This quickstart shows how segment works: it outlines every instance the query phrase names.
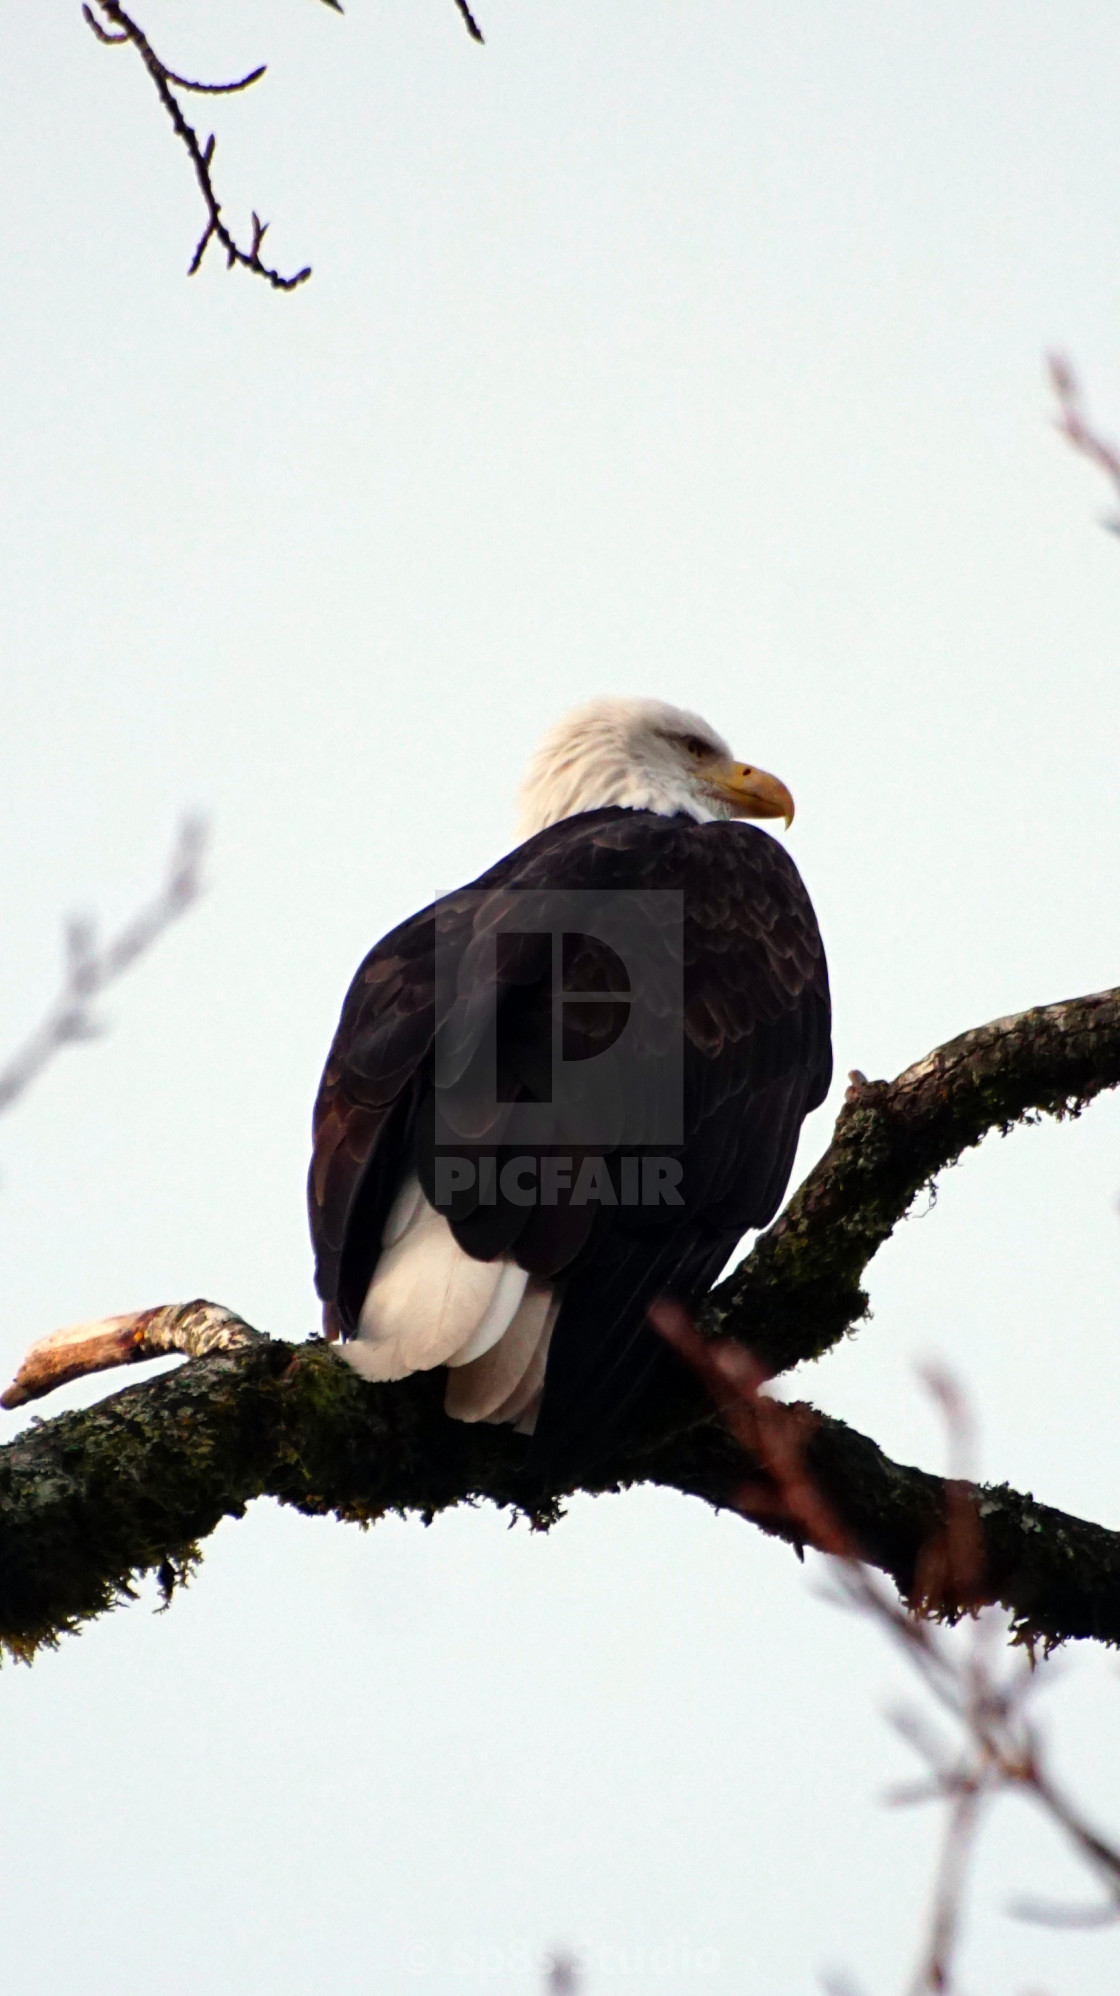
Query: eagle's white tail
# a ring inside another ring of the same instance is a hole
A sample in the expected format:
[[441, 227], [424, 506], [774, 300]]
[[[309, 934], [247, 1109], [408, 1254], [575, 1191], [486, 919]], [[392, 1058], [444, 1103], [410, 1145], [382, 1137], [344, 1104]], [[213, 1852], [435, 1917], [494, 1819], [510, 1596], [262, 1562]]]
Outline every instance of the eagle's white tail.
[[457, 1245], [446, 1218], [429, 1205], [414, 1174], [403, 1182], [383, 1230], [382, 1250], [362, 1307], [357, 1338], [342, 1345], [342, 1355], [369, 1381], [390, 1381], [444, 1364], [452, 1368], [445, 1403], [448, 1414], [463, 1421], [514, 1422], [523, 1432], [532, 1432], [542, 1393], [547, 1352], [560, 1301], [551, 1284], [535, 1280], [509, 1258], [480, 1262]]

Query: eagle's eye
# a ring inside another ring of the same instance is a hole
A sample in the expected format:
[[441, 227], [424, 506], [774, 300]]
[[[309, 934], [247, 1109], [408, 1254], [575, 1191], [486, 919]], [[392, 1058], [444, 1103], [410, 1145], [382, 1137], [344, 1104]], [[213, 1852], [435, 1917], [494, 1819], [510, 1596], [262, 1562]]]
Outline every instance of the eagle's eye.
[[692, 735], [684, 738], [683, 744], [687, 752], [695, 758], [702, 758], [711, 754], [711, 746], [701, 738]]

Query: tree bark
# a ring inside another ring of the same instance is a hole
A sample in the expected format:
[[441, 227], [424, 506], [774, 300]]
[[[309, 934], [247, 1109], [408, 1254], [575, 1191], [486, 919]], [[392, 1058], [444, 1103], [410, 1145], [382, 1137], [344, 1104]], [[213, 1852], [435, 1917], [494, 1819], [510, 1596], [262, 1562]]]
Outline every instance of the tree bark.
[[[455, 1504], [486, 1499], [549, 1525], [573, 1490], [600, 1493], [651, 1482], [723, 1507], [738, 1507], [742, 1487], [757, 1469], [713, 1412], [680, 1429], [631, 1441], [610, 1458], [543, 1486], [526, 1465], [526, 1440], [504, 1429], [450, 1422], [442, 1411], [442, 1375], [419, 1375], [393, 1386], [368, 1386], [323, 1342], [295, 1345], [263, 1339], [189, 1362], [175, 1372], [33, 1429], [0, 1452], [0, 1642], [21, 1657], [131, 1595], [137, 1576], [154, 1570], [167, 1594], [197, 1559], [199, 1544], [225, 1516], [240, 1516], [251, 1500], [268, 1495], [307, 1513], [370, 1524], [388, 1512], [416, 1512], [426, 1519]], [[972, 1494], [982, 1530], [986, 1597], [1004, 1603], [1025, 1633], [1050, 1641], [1080, 1635], [1120, 1644], [1120, 1535], [1070, 1517], [1004, 1487], [977, 1487]], [[945, 1480], [896, 1463], [841, 1421], [790, 1408], [806, 1424], [805, 1464], [865, 1554], [909, 1596], [924, 1551], [946, 1524]], [[788, 1539], [799, 1536], [787, 1524], [762, 1515], [754, 1521]]]
[[[776, 1505], [769, 1511], [746, 1495], [766, 1474], [701, 1395], [653, 1429], [622, 1439], [601, 1459], [541, 1477], [522, 1438], [504, 1429], [455, 1423], [442, 1413], [442, 1372], [379, 1388], [360, 1381], [329, 1345], [273, 1342], [217, 1306], [192, 1303], [57, 1334], [32, 1351], [4, 1402], [15, 1405], [69, 1376], [172, 1348], [188, 1356], [178, 1371], [32, 1429], [0, 1451], [0, 1644], [22, 1658], [132, 1594], [137, 1576], [154, 1571], [169, 1596], [222, 1516], [239, 1516], [254, 1497], [270, 1496], [304, 1511], [368, 1524], [391, 1510], [431, 1516], [453, 1504], [485, 1498], [548, 1525], [575, 1489], [597, 1493], [649, 1481], [747, 1514], [764, 1529], [796, 1542], [806, 1537]], [[1120, 1082], [1120, 988], [1000, 1020], [959, 1037], [889, 1083], [854, 1079], [828, 1152], [745, 1262], [710, 1298], [701, 1323], [708, 1337], [749, 1343], [771, 1375], [826, 1349], [864, 1314], [861, 1273], [923, 1186], [985, 1133], [1038, 1113], [1074, 1114], [1097, 1093]], [[1025, 1641], [1089, 1637], [1120, 1645], [1120, 1534], [1066, 1515], [1005, 1487], [966, 1486], [890, 1461], [869, 1438], [806, 1407], [782, 1412], [796, 1432], [806, 1471], [865, 1558], [891, 1576], [902, 1594], [951, 1617], [985, 1599], [1004, 1604]], [[972, 1508], [980, 1544], [979, 1579], [964, 1596], [929, 1599], [927, 1554], [963, 1500]]]
[[994, 1129], [1006, 1134], [1020, 1121], [1076, 1115], [1099, 1093], [1120, 1084], [1120, 993], [1120, 987], [998, 1019], [947, 1042], [888, 1083], [854, 1074], [829, 1147], [775, 1222], [731, 1276], [713, 1291], [703, 1314], [703, 1328], [747, 1341], [773, 1374], [823, 1354], [865, 1316], [869, 1302], [860, 1282], [864, 1269], [920, 1194], [947, 1167]]

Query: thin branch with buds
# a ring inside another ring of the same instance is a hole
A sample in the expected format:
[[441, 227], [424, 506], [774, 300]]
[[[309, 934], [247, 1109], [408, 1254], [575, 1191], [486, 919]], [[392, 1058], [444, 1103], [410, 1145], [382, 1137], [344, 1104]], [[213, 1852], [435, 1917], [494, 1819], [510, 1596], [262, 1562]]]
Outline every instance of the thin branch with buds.
[[[293, 291], [312, 276], [310, 265], [287, 276], [262, 260], [261, 249], [269, 224], [261, 221], [255, 210], [251, 216], [251, 234], [248, 247], [238, 242], [224, 220], [211, 173], [216, 143], [213, 133], [203, 143], [182, 110], [176, 91], [215, 96], [231, 95], [247, 90], [264, 76], [267, 65], [261, 64], [239, 79], [218, 84], [189, 79], [170, 69], [156, 53], [142, 28], [116, 0], [82, 0], [82, 15], [99, 42], [110, 46], [132, 44], [137, 50], [151, 78], [175, 132], [189, 154], [205, 204], [207, 220], [188, 267], [188, 275], [196, 274], [211, 242], [216, 240], [225, 252], [228, 268], [238, 265], [263, 278], [276, 290]], [[468, 0], [453, 0], [470, 37], [480, 45], [485, 39]], [[324, 0], [336, 13], [344, 11], [339, 0]]]
[[982, 1820], [1000, 1794], [1020, 1792], [1033, 1801], [1068, 1842], [1104, 1892], [1103, 1902], [1088, 1911], [1019, 1904], [1018, 1915], [1053, 1924], [1100, 1924], [1120, 1920], [1120, 1850], [1091, 1827], [1051, 1776], [1026, 1707], [1039, 1682], [1030, 1649], [1001, 1672], [994, 1644], [1000, 1630], [997, 1617], [973, 1615], [970, 1641], [963, 1656], [928, 1619], [950, 1602], [955, 1609], [986, 1600], [981, 1524], [972, 1485], [966, 1478], [970, 1424], [963, 1397], [947, 1376], [931, 1373], [926, 1380], [942, 1408], [955, 1460], [948, 1483], [943, 1528], [932, 1537], [922, 1567], [922, 1591], [909, 1610], [898, 1603], [864, 1561], [860, 1546], [817, 1483], [806, 1460], [804, 1411], [766, 1397], [767, 1372], [745, 1347], [713, 1343], [700, 1334], [683, 1308], [663, 1303], [654, 1314], [657, 1328], [704, 1382], [730, 1432], [758, 1466], [739, 1491], [738, 1508], [755, 1517], [762, 1511], [835, 1560], [840, 1601], [874, 1621], [900, 1649], [925, 1691], [957, 1732], [955, 1744], [936, 1734], [921, 1715], [907, 1711], [895, 1716], [896, 1729], [925, 1762], [925, 1778], [891, 1797], [901, 1805], [937, 1799], [948, 1806], [926, 1935], [910, 1987], [911, 1996], [950, 1996], [962, 1934], [965, 1889]]
[[201, 865], [206, 842], [206, 827], [198, 820], [186, 820], [181, 828], [163, 887], [105, 944], [99, 946], [94, 925], [87, 919], [71, 919], [66, 926], [66, 969], [62, 987], [42, 1022], [0, 1070], [0, 1114], [7, 1110], [25, 1091], [63, 1047], [99, 1036], [101, 1029], [91, 1009], [96, 998], [146, 953], [168, 926], [177, 920], [201, 893]]
[[[289, 276], [262, 261], [261, 249], [267, 225], [253, 212], [251, 240], [248, 249], [238, 243], [223, 219], [211, 172], [216, 142], [212, 133], [203, 144], [183, 113], [176, 91], [213, 95], [231, 95], [247, 90], [265, 74], [265, 64], [229, 83], [203, 83], [185, 78], [170, 69], [156, 53], [141, 27], [116, 0], [83, 0], [82, 15], [100, 42], [117, 45], [130, 43], [136, 48], [148, 72], [175, 131], [190, 156], [207, 211], [207, 221], [189, 266], [189, 275], [197, 273], [210, 242], [216, 240], [225, 251], [228, 267], [239, 265], [264, 278], [275, 290], [292, 291], [311, 276], [310, 265]], [[98, 8], [107, 28], [93, 9]]]

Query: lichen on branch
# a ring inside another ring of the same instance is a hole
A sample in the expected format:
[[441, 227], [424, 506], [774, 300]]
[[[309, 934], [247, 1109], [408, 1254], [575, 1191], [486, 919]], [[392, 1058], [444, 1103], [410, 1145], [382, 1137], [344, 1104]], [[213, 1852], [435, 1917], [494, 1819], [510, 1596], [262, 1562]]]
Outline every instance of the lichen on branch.
[[861, 1278], [871, 1259], [935, 1177], [993, 1130], [1008, 1132], [1015, 1124], [1042, 1114], [1074, 1115], [1100, 1092], [1120, 1084], [1120, 987], [994, 1020], [941, 1046], [888, 1083], [854, 1075], [830, 1145], [773, 1225], [729, 1278], [712, 1292], [701, 1318], [705, 1330], [743, 1338], [774, 1374], [821, 1355], [866, 1315], [867, 1301]]
[[[241, 1516], [249, 1502], [267, 1495], [307, 1513], [368, 1525], [391, 1511], [430, 1518], [453, 1505], [488, 1500], [543, 1526], [554, 1521], [565, 1498], [579, 1489], [595, 1494], [648, 1482], [740, 1511], [744, 1481], [759, 1469], [713, 1412], [673, 1429], [631, 1437], [602, 1460], [541, 1482], [523, 1438], [505, 1429], [451, 1422], [442, 1411], [442, 1379], [424, 1374], [390, 1386], [368, 1386], [325, 1343], [291, 1344], [263, 1339], [195, 1360], [152, 1382], [128, 1388], [93, 1408], [40, 1424], [0, 1451], [0, 1646], [21, 1659], [132, 1595], [139, 1575], [154, 1573], [168, 1594], [222, 1518]], [[1025, 1634], [1048, 1642], [1080, 1635], [1120, 1645], [1120, 1536], [999, 1486], [973, 1492], [983, 1537], [986, 1596], [1007, 1606]], [[780, 1413], [797, 1424], [807, 1466], [869, 1562], [888, 1574], [905, 1598], [918, 1591], [924, 1551], [944, 1528], [948, 1487], [942, 1478], [892, 1462], [869, 1440], [838, 1421], [797, 1406]], [[801, 1544], [806, 1538], [758, 1505], [749, 1514], [761, 1528]]]
[[[14, 1406], [79, 1373], [173, 1349], [187, 1355], [178, 1371], [27, 1431], [0, 1452], [0, 1645], [22, 1657], [130, 1595], [138, 1575], [154, 1572], [168, 1593], [222, 1517], [239, 1515], [258, 1496], [364, 1525], [392, 1511], [430, 1516], [454, 1504], [486, 1499], [548, 1525], [569, 1495], [654, 1483], [748, 1515], [758, 1526], [803, 1546], [814, 1536], [766, 1501], [767, 1457], [728, 1429], [701, 1387], [583, 1460], [545, 1471], [516, 1433], [447, 1419], [439, 1372], [379, 1387], [361, 1381], [327, 1344], [273, 1342], [215, 1304], [192, 1303], [86, 1326], [39, 1341], [5, 1400]], [[923, 1185], [983, 1136], [1035, 1113], [1069, 1113], [1120, 1080], [1120, 988], [1003, 1019], [960, 1036], [888, 1083], [855, 1079], [828, 1151], [752, 1254], [710, 1298], [701, 1327], [709, 1338], [750, 1342], [762, 1376], [824, 1350], [856, 1322], [865, 1304], [859, 1278]], [[1004, 1486], [971, 1486], [890, 1461], [871, 1439], [806, 1406], [780, 1409], [815, 1487], [864, 1559], [891, 1577], [902, 1596], [950, 1618], [988, 1600], [1004, 1604], [1025, 1640], [1088, 1637], [1120, 1646], [1120, 1534], [1066, 1515]], [[966, 1593], [945, 1577], [932, 1585], [930, 1554], [964, 1493], [980, 1535], [976, 1574]]]

